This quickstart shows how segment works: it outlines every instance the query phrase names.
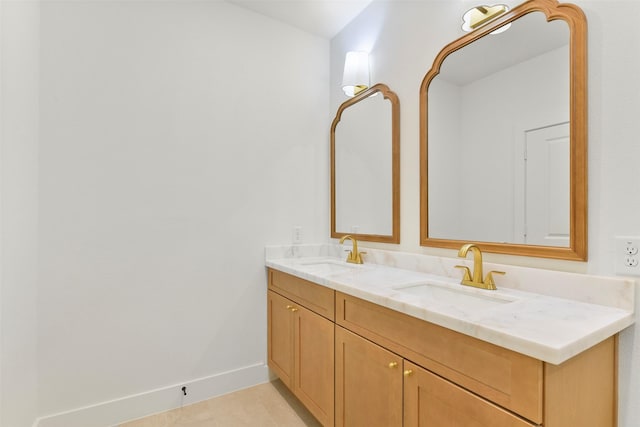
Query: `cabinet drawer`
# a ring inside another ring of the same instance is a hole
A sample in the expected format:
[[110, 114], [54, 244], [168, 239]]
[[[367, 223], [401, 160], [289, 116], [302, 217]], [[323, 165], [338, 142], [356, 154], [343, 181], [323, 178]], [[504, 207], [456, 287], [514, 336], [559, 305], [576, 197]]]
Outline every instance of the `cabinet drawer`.
[[335, 301], [335, 291], [331, 289], [285, 273], [276, 270], [268, 269], [268, 288], [288, 298], [310, 310], [322, 316], [331, 320], [335, 319], [334, 303]]
[[405, 427], [432, 426], [445, 427], [463, 426], [486, 427], [536, 427], [521, 418], [442, 378], [409, 362], [405, 362], [404, 394], [405, 398], [404, 409], [405, 413], [404, 422]]
[[453, 382], [521, 415], [538, 424], [542, 422], [543, 386], [543, 363], [535, 359], [456, 332], [396, 311], [344, 294], [336, 292], [336, 323], [389, 349]]

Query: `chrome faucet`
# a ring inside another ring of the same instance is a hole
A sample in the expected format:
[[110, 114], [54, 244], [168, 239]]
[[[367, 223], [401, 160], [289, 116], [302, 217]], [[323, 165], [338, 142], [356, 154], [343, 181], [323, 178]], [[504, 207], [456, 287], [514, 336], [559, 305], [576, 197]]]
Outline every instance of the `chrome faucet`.
[[483, 281], [483, 277], [482, 254], [480, 248], [473, 244], [464, 244], [458, 252], [458, 257], [466, 258], [468, 251], [471, 250], [474, 255], [473, 273], [472, 275], [468, 267], [460, 265], [454, 266], [464, 270], [464, 275], [461, 284], [489, 290], [497, 290], [493, 277], [493, 274], [500, 274], [504, 276], [505, 272], [499, 271], [490, 271]]
[[361, 255], [367, 252], [358, 252], [357, 239], [350, 235], [344, 235], [340, 240], [340, 244], [343, 244], [346, 239], [350, 239], [352, 242], [352, 249], [349, 253], [345, 262], [359, 264], [363, 264], [363, 261]]

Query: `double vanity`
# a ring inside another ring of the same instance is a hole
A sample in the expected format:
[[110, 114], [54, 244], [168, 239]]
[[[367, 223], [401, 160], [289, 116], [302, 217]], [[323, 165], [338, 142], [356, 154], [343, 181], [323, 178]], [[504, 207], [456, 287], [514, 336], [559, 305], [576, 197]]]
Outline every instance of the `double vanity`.
[[473, 262], [458, 259], [367, 249], [365, 265], [346, 263], [338, 245], [313, 245], [267, 248], [268, 286], [268, 365], [324, 426], [467, 426], [488, 427], [541, 426], [550, 427], [612, 427], [616, 425], [617, 353], [617, 333], [633, 323], [634, 282], [621, 278], [599, 277], [501, 265], [486, 265], [491, 269], [506, 271], [506, 276], [496, 277], [497, 290], [478, 289], [460, 285], [461, 271], [455, 267], [461, 263], [473, 269]]
[[479, 6], [470, 11], [477, 19], [471, 32], [449, 43], [437, 54], [420, 87], [420, 246], [460, 250], [461, 258], [472, 250], [475, 261], [368, 249], [362, 266], [355, 239], [396, 245], [400, 239], [400, 108], [398, 96], [381, 82], [360, 92], [339, 107], [331, 127], [331, 238], [346, 240], [351, 234], [354, 245], [347, 264], [338, 245], [267, 247], [268, 289], [268, 365], [324, 426], [410, 427], [617, 427], [617, 334], [634, 322], [634, 282], [623, 278], [599, 277], [504, 265], [483, 265], [480, 251], [575, 261], [587, 261], [587, 22], [580, 7], [555, 0], [528, 0], [514, 8]]

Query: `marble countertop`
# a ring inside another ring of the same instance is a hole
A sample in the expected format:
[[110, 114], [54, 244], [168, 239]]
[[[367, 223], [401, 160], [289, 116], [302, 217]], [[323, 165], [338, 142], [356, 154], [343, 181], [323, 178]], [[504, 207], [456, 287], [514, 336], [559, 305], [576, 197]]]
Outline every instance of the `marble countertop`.
[[[267, 258], [266, 266], [450, 329], [553, 364], [559, 364], [617, 333], [634, 323], [634, 314], [628, 303], [622, 307], [592, 303], [506, 287], [498, 285], [498, 290], [490, 291], [460, 285], [459, 278], [450, 277], [378, 264], [355, 265], [346, 263], [337, 257], [325, 256], [305, 256], [289, 258]], [[618, 292], [622, 289], [633, 298], [633, 283], [624, 288], [602, 286], [602, 292]]]

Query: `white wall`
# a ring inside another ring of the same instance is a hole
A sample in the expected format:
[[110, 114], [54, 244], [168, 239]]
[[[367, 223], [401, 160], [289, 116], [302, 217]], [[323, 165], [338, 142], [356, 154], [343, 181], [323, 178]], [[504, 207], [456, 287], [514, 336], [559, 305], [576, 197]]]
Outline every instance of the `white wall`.
[[[289, 242], [293, 225], [303, 225], [306, 242], [324, 241], [328, 235], [328, 104], [332, 113], [345, 100], [339, 87], [345, 51], [365, 49], [372, 52], [372, 82], [386, 82], [399, 96], [401, 104], [402, 221], [400, 246], [378, 245], [386, 248], [454, 256], [453, 251], [419, 247], [418, 95], [420, 82], [440, 48], [460, 35], [460, 16], [470, 2], [376, 2], [331, 42], [330, 87], [327, 42], [222, 2], [110, 2], [44, 1], [40, 28], [36, 3], [0, 1], [2, 26], [1, 199], [0, 370], [2, 427], [27, 426], [36, 414], [37, 387], [40, 417], [264, 362], [265, 345], [265, 279], [262, 255], [263, 244]], [[632, 30], [640, 10], [639, 2], [574, 0], [585, 10], [589, 21], [589, 189], [590, 258], [587, 264], [488, 254], [490, 261], [613, 275], [613, 235], [640, 235], [640, 181], [637, 177], [640, 98], [635, 82], [640, 72], [640, 35]], [[620, 342], [620, 427], [633, 427], [640, 408], [640, 334], [634, 326], [623, 332]], [[39, 246], [39, 286], [35, 285], [36, 242]], [[36, 345], [36, 297], [39, 337]], [[40, 146], [35, 143], [40, 120]]]
[[323, 241], [328, 237], [328, 128], [329, 42], [224, 2], [178, 1], [48, 1], [42, 3], [41, 20], [39, 304], [39, 413], [45, 416], [265, 362], [266, 349], [266, 278], [263, 253], [265, 244], [291, 243], [292, 225], [303, 225], [305, 241]]
[[375, 1], [348, 25], [344, 30], [331, 40], [331, 108], [333, 112], [347, 99], [341, 90], [341, 83], [345, 53], [352, 50], [370, 51], [371, 83], [386, 83], [398, 96], [400, 101], [401, 169], [401, 242], [399, 246], [378, 246], [419, 252], [419, 194], [418, 97], [420, 83], [441, 47], [456, 38], [460, 5], [456, 2], [445, 1], [425, 2], [403, 1]]
[[37, 413], [36, 315], [37, 173], [38, 103], [38, 4], [34, 2], [1, 1], [0, 6], [0, 425], [6, 427], [22, 427], [31, 425]]
[[343, 110], [340, 121], [335, 127], [335, 165], [336, 231], [350, 233], [392, 235], [392, 148], [389, 142], [392, 137], [392, 102], [379, 94], [364, 99]]
[[[515, 189], [516, 185], [524, 186], [522, 160], [525, 131], [563, 122], [569, 121], [569, 49], [566, 45], [459, 87], [453, 86], [438, 76], [429, 86], [429, 101], [439, 107], [430, 109], [429, 130], [435, 143], [430, 144], [430, 187], [441, 191], [429, 191], [430, 236], [457, 240], [523, 242], [522, 235], [515, 236], [514, 218], [517, 212], [524, 216], [522, 187]], [[451, 103], [460, 96], [459, 111], [452, 112]], [[473, 206], [481, 208], [470, 210], [464, 206]], [[452, 180], [452, 175], [462, 177]], [[519, 160], [519, 168], [513, 164]], [[445, 140], [441, 136], [449, 135]], [[455, 137], [456, 130], [460, 136]], [[445, 112], [439, 111], [443, 107]]]
[[[463, 223], [462, 218], [465, 213], [466, 198], [459, 194], [459, 190], [469, 186], [469, 180], [467, 176], [458, 172], [462, 166], [460, 153], [463, 142], [461, 136], [460, 116], [462, 108], [462, 91], [460, 86], [448, 82], [442, 79], [431, 82], [429, 96], [430, 100], [438, 99], [439, 108], [431, 108], [428, 119], [428, 124], [431, 140], [441, 141], [441, 144], [431, 144], [428, 159], [428, 165], [429, 175], [438, 179], [431, 178], [429, 182], [429, 199], [442, 201], [438, 203], [430, 203], [428, 207], [430, 236], [435, 237], [455, 236], [458, 231], [459, 224]], [[460, 167], [450, 167], [456, 164]], [[446, 205], [448, 209], [441, 209]]]
[[[584, 263], [488, 254], [486, 259], [495, 262], [607, 275], [613, 275], [614, 256], [613, 235], [640, 235], [640, 181], [637, 174], [637, 166], [640, 162], [640, 144], [635, 140], [640, 131], [640, 92], [635, 82], [640, 74], [640, 59], [633, 53], [640, 51], [640, 33], [633, 30], [635, 20], [640, 14], [640, 1], [596, 1], [577, 0], [573, 2], [583, 8], [588, 18], [589, 80], [589, 261]], [[455, 251], [419, 247], [419, 146], [418, 99], [420, 84], [439, 50], [462, 34], [460, 27], [462, 14], [473, 3], [444, 1], [422, 2], [397, 1], [393, 2], [375, 2], [331, 41], [331, 106], [334, 112], [344, 99], [339, 90], [345, 51], [368, 49], [371, 53], [372, 82], [383, 82], [398, 94], [402, 110], [401, 125], [401, 184], [401, 244], [397, 246], [378, 244], [374, 246], [413, 252], [455, 256]], [[622, 332], [620, 342], [620, 384], [619, 389], [620, 427], [635, 427], [640, 406], [640, 329], [634, 326]], [[519, 2], [508, 1], [511, 7]], [[636, 308], [640, 313], [640, 301]]]

